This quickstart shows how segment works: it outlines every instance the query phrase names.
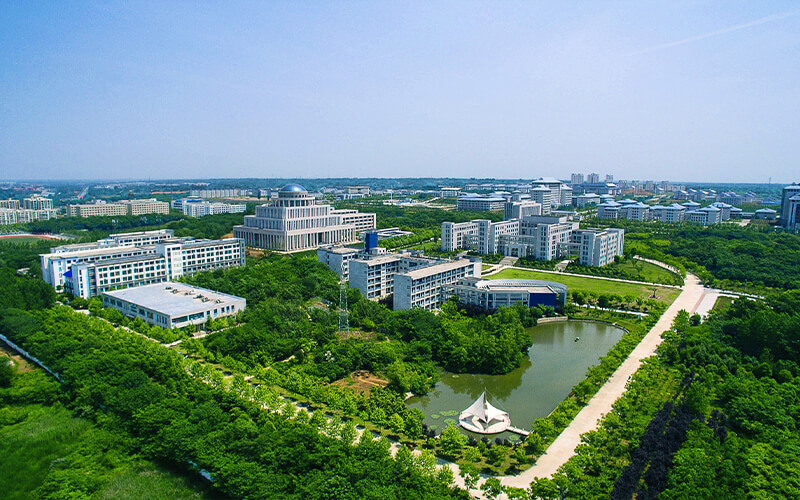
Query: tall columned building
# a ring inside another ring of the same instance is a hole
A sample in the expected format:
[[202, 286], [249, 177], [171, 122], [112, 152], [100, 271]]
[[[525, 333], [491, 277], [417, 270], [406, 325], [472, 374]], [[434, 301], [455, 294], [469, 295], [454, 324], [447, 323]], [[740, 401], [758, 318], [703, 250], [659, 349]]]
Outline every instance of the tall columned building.
[[781, 212], [780, 219], [781, 224], [784, 228], [791, 229], [800, 229], [800, 185], [795, 183], [788, 186], [784, 187], [782, 194]]
[[296, 184], [290, 184], [283, 187], [278, 193], [277, 199], [271, 203], [256, 207], [255, 215], [245, 216], [243, 225], [234, 226], [233, 231], [234, 237], [243, 239], [247, 245], [285, 252], [293, 252], [316, 248], [322, 245], [329, 245], [357, 241], [357, 232], [375, 228], [376, 215], [371, 213], [360, 213], [350, 210], [336, 210], [329, 204], [317, 204], [315, 198], [309, 194], [305, 188]]

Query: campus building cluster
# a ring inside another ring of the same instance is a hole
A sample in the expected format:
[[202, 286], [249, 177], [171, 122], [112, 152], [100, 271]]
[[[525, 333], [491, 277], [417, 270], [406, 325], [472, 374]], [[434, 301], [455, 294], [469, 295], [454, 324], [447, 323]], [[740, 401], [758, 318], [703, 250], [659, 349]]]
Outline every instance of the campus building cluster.
[[435, 310], [451, 297], [456, 296], [461, 303], [491, 310], [520, 303], [528, 307], [544, 305], [561, 310], [565, 304], [567, 290], [566, 286], [558, 283], [533, 280], [481, 280], [481, 263], [479, 259], [462, 259], [450, 260], [430, 258], [418, 252], [388, 253], [384, 248], [373, 246], [377, 240], [368, 237], [364, 249], [332, 246], [318, 248], [317, 253], [318, 261], [327, 265], [344, 280], [349, 280], [350, 287], [357, 289], [368, 299], [375, 300], [392, 297], [394, 310], [405, 310], [416, 308]]
[[373, 213], [361, 213], [356, 210], [336, 210], [331, 205], [318, 203], [303, 187], [296, 184], [289, 184], [281, 189], [273, 202], [256, 207], [255, 215], [245, 216], [243, 225], [234, 226], [233, 233], [234, 237], [243, 239], [247, 245], [285, 252], [292, 252], [313, 249], [323, 245], [332, 245], [357, 241], [357, 234], [375, 228], [377, 216]]
[[[521, 205], [525, 203], [535, 203], [539, 205], [539, 214], [548, 214], [552, 209], [573, 204], [573, 188], [552, 177], [541, 177], [530, 184], [510, 186], [513, 192], [505, 191], [497, 191], [486, 195], [475, 193], [468, 193], [460, 194], [457, 200], [457, 210], [490, 211], [508, 210], [507, 203], [514, 202]], [[453, 188], [442, 188], [442, 194], [445, 190]]]
[[449, 296], [443, 294], [443, 287], [468, 277], [479, 277], [481, 270], [481, 259], [462, 259], [450, 260], [429, 258], [418, 252], [390, 253], [383, 248], [374, 246], [378, 240], [370, 233], [367, 237], [364, 249], [331, 246], [318, 248], [317, 253], [318, 261], [326, 264], [343, 279], [349, 280], [350, 287], [358, 289], [363, 296], [371, 300], [377, 300], [392, 296], [395, 310], [403, 310], [417, 308], [432, 310], [439, 308]]
[[7, 225], [32, 222], [40, 220], [48, 220], [56, 216], [56, 210], [53, 209], [53, 204], [52, 199], [45, 197], [35, 195], [23, 199], [23, 203], [16, 199], [0, 200], [0, 225]]
[[109, 290], [155, 284], [198, 272], [245, 265], [244, 241], [234, 238], [219, 240], [196, 240], [192, 238], [175, 238], [172, 229], [145, 232], [116, 234], [93, 243], [70, 245], [52, 248], [51, 253], [40, 255], [43, 279], [53, 287], [83, 298], [91, 298]]
[[101, 200], [94, 203], [84, 204], [68, 205], [66, 209], [66, 215], [73, 217], [114, 216], [121, 216], [125, 215], [132, 216], [156, 213], [165, 214], [169, 214], [169, 203], [152, 199], [121, 200], [119, 202], [107, 203]]
[[614, 257], [623, 253], [624, 237], [624, 229], [579, 229], [579, 222], [568, 221], [567, 217], [531, 215], [522, 218], [494, 222], [487, 220], [477, 220], [461, 223], [446, 222], [442, 223], [441, 246], [442, 251], [473, 250], [480, 254], [500, 254], [517, 257], [529, 257], [540, 260], [553, 260], [561, 258], [575, 258], [581, 265], [592, 266], [602, 266], [613, 261]]
[[102, 292], [103, 305], [118, 310], [127, 317], [134, 319], [138, 318], [149, 324], [159, 326], [166, 329], [179, 328], [191, 325], [203, 324], [209, 320], [235, 315], [246, 308], [246, 300], [243, 298], [176, 282], [152, 284], [133, 288]]
[[630, 199], [626, 199], [619, 201], [607, 200], [597, 206], [597, 218], [606, 219], [623, 219], [643, 221], [652, 220], [671, 223], [690, 222], [705, 225], [715, 224], [734, 218], [742, 218], [742, 210], [723, 202], [715, 202], [706, 206], [702, 206], [698, 203], [693, 201], [687, 201], [681, 204], [675, 203], [668, 205], [650, 205]]
[[213, 215], [227, 213], [244, 213], [246, 210], [246, 204], [234, 204], [219, 202], [210, 202], [206, 200], [197, 198], [182, 198], [184, 199], [173, 200], [171, 204], [173, 209], [179, 210], [185, 215], [193, 217], [203, 217], [209, 215]]

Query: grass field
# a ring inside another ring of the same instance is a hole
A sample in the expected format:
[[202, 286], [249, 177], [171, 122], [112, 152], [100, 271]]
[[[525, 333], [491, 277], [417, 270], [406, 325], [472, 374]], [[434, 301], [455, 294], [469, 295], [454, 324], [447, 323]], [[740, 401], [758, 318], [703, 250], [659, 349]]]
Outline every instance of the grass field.
[[50, 238], [42, 238], [35, 236], [15, 236], [11, 237], [0, 237], [0, 243], [21, 244], [19, 245], [25, 244], [34, 243]]
[[558, 282], [566, 285], [570, 291], [583, 291], [589, 293], [611, 293], [623, 295], [631, 294], [638, 297], [648, 298], [652, 296], [655, 287], [657, 300], [670, 305], [680, 293], [680, 289], [660, 287], [606, 280], [587, 276], [581, 277], [517, 269], [506, 269], [498, 273], [487, 277], [491, 279], [534, 279]]
[[717, 298], [717, 299], [714, 305], [713, 310], [721, 310], [725, 309], [731, 305], [735, 299], [732, 297], [725, 296], [721, 296]]
[[680, 280], [677, 284], [682, 283], [682, 278], [674, 273], [652, 263], [628, 259], [618, 264], [614, 263], [608, 265], [622, 270], [632, 277], [639, 275], [641, 280], [650, 282], [667, 283], [671, 283], [676, 280]]

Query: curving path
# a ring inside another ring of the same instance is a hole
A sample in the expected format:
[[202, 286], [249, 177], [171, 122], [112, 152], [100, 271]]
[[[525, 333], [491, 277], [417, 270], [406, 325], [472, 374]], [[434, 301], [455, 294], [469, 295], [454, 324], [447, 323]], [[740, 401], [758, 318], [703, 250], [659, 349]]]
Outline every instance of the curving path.
[[556, 439], [532, 467], [516, 476], [505, 476], [500, 478], [503, 485], [524, 488], [528, 488], [533, 479], [539, 477], [550, 477], [570, 458], [574, 455], [575, 448], [581, 443], [580, 436], [597, 428], [600, 418], [611, 411], [613, 403], [624, 393], [628, 379], [638, 370], [642, 360], [654, 354], [657, 346], [661, 343], [661, 334], [670, 328], [673, 321], [679, 311], [685, 310], [691, 313], [695, 312], [706, 294], [706, 290], [694, 275], [687, 274], [682, 292], [628, 357], [568, 426]]

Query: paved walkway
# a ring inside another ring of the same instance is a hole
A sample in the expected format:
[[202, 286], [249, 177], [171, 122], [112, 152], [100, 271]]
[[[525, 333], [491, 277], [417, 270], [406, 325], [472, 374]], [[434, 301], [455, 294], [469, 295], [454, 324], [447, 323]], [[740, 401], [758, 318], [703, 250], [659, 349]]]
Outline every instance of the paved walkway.
[[625, 391], [628, 378], [637, 371], [643, 359], [653, 355], [661, 340], [661, 334], [671, 327], [672, 322], [680, 310], [686, 310], [692, 313], [697, 310], [703, 300], [706, 290], [694, 275], [687, 274], [683, 291], [629, 356], [569, 425], [550, 446], [533, 467], [516, 476], [506, 476], [500, 478], [503, 485], [525, 488], [529, 487], [532, 480], [537, 477], [551, 477], [574, 453], [575, 448], [580, 444], [580, 435], [597, 428], [599, 419], [611, 411], [613, 404]]

